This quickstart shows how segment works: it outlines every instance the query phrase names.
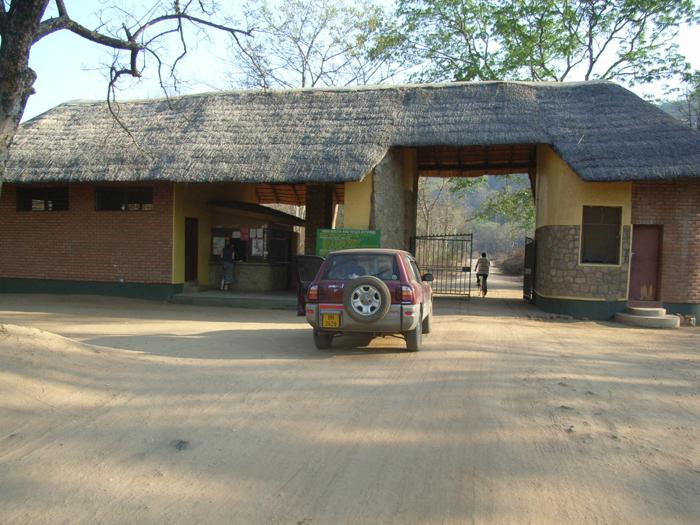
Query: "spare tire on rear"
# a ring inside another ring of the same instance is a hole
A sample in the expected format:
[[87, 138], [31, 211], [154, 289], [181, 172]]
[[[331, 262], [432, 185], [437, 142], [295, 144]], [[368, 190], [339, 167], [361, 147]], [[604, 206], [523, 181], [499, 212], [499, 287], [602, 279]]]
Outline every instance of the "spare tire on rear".
[[381, 280], [372, 276], [363, 276], [355, 279], [346, 284], [343, 296], [343, 304], [348, 315], [358, 322], [368, 323], [378, 321], [385, 317], [389, 310], [391, 303], [391, 298], [390, 291], [386, 284]]

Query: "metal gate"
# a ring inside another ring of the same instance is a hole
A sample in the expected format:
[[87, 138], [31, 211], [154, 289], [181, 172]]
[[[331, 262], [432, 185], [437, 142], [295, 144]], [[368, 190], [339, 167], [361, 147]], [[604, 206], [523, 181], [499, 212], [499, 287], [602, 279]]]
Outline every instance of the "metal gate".
[[441, 294], [470, 296], [471, 287], [472, 245], [473, 234], [417, 236], [413, 240], [413, 252], [422, 272], [432, 273], [434, 278], [432, 285], [434, 293]]
[[536, 258], [536, 244], [535, 239], [526, 237], [525, 242], [524, 278], [523, 281], [523, 299], [532, 302], [534, 298], [535, 270]]

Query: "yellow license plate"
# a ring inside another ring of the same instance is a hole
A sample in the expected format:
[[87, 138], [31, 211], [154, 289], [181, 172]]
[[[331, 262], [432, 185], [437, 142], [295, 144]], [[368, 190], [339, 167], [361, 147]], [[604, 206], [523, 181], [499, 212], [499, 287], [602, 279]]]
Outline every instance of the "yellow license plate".
[[341, 315], [337, 313], [332, 314], [322, 314], [322, 324], [321, 322], [323, 328], [340, 328]]

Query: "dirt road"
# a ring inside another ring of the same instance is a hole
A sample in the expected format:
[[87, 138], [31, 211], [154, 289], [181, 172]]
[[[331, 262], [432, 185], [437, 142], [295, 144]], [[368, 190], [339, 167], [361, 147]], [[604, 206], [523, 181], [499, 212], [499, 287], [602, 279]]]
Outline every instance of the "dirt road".
[[50, 523], [423, 524], [627, 523], [634, 524], [695, 524], [700, 518], [700, 331], [646, 331], [590, 322], [537, 321], [525, 317], [530, 310], [519, 303], [496, 298], [479, 303], [445, 302], [421, 353], [406, 353], [399, 339], [376, 339], [369, 348], [336, 347], [322, 353], [313, 348], [308, 327], [290, 312], [178, 306], [120, 299], [0, 295], [0, 430], [0, 523]]

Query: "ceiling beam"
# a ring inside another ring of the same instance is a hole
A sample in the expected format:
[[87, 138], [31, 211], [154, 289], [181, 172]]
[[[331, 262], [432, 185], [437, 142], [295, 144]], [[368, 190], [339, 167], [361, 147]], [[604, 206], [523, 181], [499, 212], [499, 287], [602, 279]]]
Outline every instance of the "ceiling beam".
[[464, 165], [460, 168], [457, 166], [431, 165], [421, 164], [418, 165], [418, 171], [462, 171], [466, 172], [471, 171], [482, 171], [492, 169], [497, 170], [501, 170], [505, 169], [510, 170], [524, 170], [523, 173], [527, 173], [534, 165], [530, 162], [515, 162], [511, 163], [492, 163], [472, 164]]

